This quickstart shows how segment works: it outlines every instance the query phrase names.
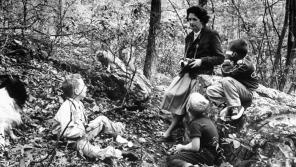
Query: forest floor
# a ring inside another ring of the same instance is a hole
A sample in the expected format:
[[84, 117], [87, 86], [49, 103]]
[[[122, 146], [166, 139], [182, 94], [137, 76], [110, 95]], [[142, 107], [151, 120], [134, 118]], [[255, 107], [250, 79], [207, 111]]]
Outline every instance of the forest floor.
[[[18, 166], [22, 167], [33, 166], [89, 166], [93, 167], [114, 166], [125, 167], [140, 166], [144, 167], [161, 166], [167, 155], [167, 150], [173, 145], [158, 142], [159, 136], [159, 132], [163, 131], [168, 125], [168, 116], [161, 112], [159, 108], [162, 92], [154, 90], [153, 95], [151, 99], [143, 110], [130, 111], [126, 109], [120, 109], [120, 103], [109, 99], [103, 95], [99, 97], [92, 97], [90, 92], [84, 103], [86, 108], [90, 113], [90, 119], [94, 118], [100, 115], [104, 115], [114, 121], [122, 122], [126, 124], [126, 133], [122, 136], [134, 144], [132, 146], [117, 143], [114, 138], [103, 134], [94, 141], [94, 144], [98, 144], [103, 148], [110, 145], [122, 150], [131, 152], [138, 158], [134, 159], [117, 159], [93, 160], [87, 159], [81, 156], [69, 145], [63, 141], [58, 142], [51, 132], [51, 121], [60, 106], [62, 102], [60, 85], [64, 77], [70, 73], [54, 67], [52, 63], [35, 59], [30, 60], [25, 63], [13, 58], [3, 56], [1, 60], [0, 74], [6, 74], [19, 75], [22, 80], [26, 83], [29, 96], [22, 113], [23, 125], [15, 130], [15, 134], [20, 137], [17, 141], [10, 141], [10, 145], [0, 152], [0, 166]], [[93, 87], [91, 84], [87, 86]]]

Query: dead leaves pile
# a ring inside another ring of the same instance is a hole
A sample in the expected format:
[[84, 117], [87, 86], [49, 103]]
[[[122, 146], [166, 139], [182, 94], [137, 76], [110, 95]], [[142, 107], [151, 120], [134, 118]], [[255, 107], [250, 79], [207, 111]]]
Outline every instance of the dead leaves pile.
[[[107, 135], [102, 135], [94, 141], [94, 144], [100, 144], [103, 148], [110, 145], [127, 152], [132, 152], [138, 159], [123, 159], [95, 160], [87, 160], [82, 157], [73, 149], [69, 143], [62, 141], [58, 144], [55, 154], [50, 154], [56, 144], [56, 140], [51, 133], [51, 120], [63, 101], [61, 97], [62, 93], [60, 89], [61, 83], [68, 72], [57, 69], [51, 63], [33, 59], [23, 64], [18, 64], [11, 58], [0, 55], [5, 58], [5, 62], [1, 61], [0, 74], [6, 74], [19, 75], [21, 79], [27, 86], [27, 90], [29, 97], [23, 110], [22, 117], [24, 124], [16, 130], [16, 135], [21, 138], [14, 143], [12, 141], [9, 147], [0, 154], [0, 163], [4, 166], [18, 166], [22, 167], [33, 166], [46, 166], [50, 163], [50, 166], [90, 166], [94, 167], [113, 166], [142, 166], [147, 167], [160, 166], [161, 162], [165, 157], [165, 151], [169, 146], [157, 142], [157, 133], [165, 128], [165, 123], [160, 114], [156, 103], [159, 102], [159, 97], [151, 101], [154, 104], [149, 104], [147, 109], [134, 111], [130, 111], [125, 109], [117, 110], [110, 110], [121, 105], [119, 102], [115, 102], [105, 97], [92, 97], [91, 90], [89, 96], [84, 102], [86, 107], [90, 112], [90, 117], [95, 118], [99, 112], [114, 121], [119, 121], [126, 124], [127, 133], [123, 137], [132, 143], [132, 145], [122, 144], [117, 143], [114, 138]], [[89, 85], [91, 89], [95, 86]]]

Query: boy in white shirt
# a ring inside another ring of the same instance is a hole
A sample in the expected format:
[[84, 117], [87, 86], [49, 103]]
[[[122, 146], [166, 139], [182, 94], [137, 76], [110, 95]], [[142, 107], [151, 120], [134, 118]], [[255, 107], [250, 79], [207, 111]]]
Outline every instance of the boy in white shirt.
[[[53, 132], [55, 134], [57, 134], [61, 137], [72, 140], [76, 140], [76, 147], [79, 152], [85, 156], [91, 158], [96, 158], [103, 159], [106, 157], [121, 157], [121, 151], [109, 146], [102, 150], [99, 146], [95, 146], [89, 143], [89, 139], [90, 140], [94, 138], [102, 131], [105, 133], [116, 135], [122, 134], [125, 127], [125, 125], [119, 122], [114, 122], [110, 121], [107, 117], [103, 116], [99, 116], [95, 119], [89, 123], [88, 123], [83, 103], [82, 104], [81, 100], [86, 97], [87, 87], [84, 82], [80, 74], [72, 74], [67, 76], [62, 85], [62, 89], [64, 93], [66, 99], [56, 114], [54, 118], [56, 121]], [[105, 154], [106, 152], [110, 153], [109, 155]]]

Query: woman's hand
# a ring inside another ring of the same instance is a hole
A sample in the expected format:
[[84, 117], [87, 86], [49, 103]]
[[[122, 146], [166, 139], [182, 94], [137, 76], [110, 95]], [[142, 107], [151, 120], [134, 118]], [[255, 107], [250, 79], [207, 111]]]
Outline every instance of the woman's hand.
[[194, 61], [190, 63], [190, 67], [193, 68], [201, 66], [202, 62], [202, 60], [200, 59], [194, 59]]

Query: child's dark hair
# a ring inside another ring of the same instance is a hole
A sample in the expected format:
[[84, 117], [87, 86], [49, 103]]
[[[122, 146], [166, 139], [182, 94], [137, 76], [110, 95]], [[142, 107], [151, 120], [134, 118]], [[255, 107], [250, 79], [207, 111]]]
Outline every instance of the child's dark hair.
[[235, 52], [242, 58], [243, 58], [247, 55], [248, 51], [248, 45], [246, 40], [242, 39], [236, 39], [238, 40], [234, 40], [230, 42], [230, 45], [229, 49], [234, 52]]
[[210, 17], [205, 9], [199, 6], [191, 6], [193, 7], [189, 7], [187, 10], [187, 15], [186, 19], [188, 20], [188, 17], [190, 13], [192, 13], [197, 17], [198, 17], [202, 24], [204, 24], [204, 25], [208, 23]]
[[7, 91], [10, 97], [14, 99], [17, 105], [22, 108], [25, 103], [26, 99], [27, 101], [28, 96], [25, 88], [25, 84], [21, 81], [19, 79], [17, 76], [10, 76], [6, 75], [8, 76], [4, 76], [5, 80], [1, 83], [0, 88], [5, 88]]
[[80, 84], [78, 80], [82, 78], [80, 74], [71, 74], [66, 76], [61, 88], [63, 92], [63, 97], [64, 99], [69, 98], [73, 98], [74, 96], [74, 90], [80, 86], [79, 84]]

